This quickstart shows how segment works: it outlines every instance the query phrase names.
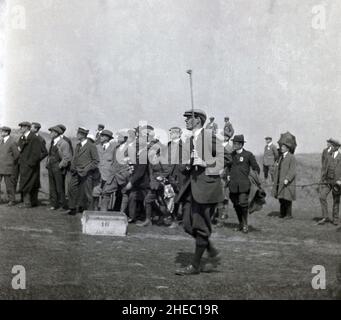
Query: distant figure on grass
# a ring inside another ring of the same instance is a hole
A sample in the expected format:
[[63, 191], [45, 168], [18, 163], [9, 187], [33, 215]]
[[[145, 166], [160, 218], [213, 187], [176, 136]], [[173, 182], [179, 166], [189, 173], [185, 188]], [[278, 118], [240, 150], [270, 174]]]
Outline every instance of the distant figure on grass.
[[291, 151], [291, 145], [282, 143], [280, 146], [281, 154], [278, 161], [275, 165], [274, 178], [274, 185], [272, 190], [272, 194], [275, 198], [279, 200], [280, 204], [280, 218], [292, 219], [292, 203], [296, 198], [296, 188], [295, 184], [296, 180], [296, 161], [295, 157]]
[[101, 137], [100, 139], [102, 131], [106, 128], [105, 127], [103, 124], [98, 124], [98, 127], [96, 131], [95, 142], [97, 144], [101, 144]]
[[263, 169], [264, 177], [265, 181], [267, 181], [270, 173], [271, 181], [272, 183], [274, 180], [274, 165], [275, 163], [278, 159], [279, 154], [278, 153], [277, 147], [273, 144], [272, 139], [271, 137], [267, 137], [265, 138], [266, 144], [264, 149], [263, 164]]
[[[5, 183], [8, 203], [7, 206], [12, 206], [15, 204], [16, 180], [15, 171], [15, 167], [19, 157], [19, 153], [17, 144], [15, 140], [11, 135], [11, 128], [3, 126], [5, 127], [0, 128], [0, 132], [1, 136], [0, 141], [0, 184], [4, 178]], [[2, 202], [1, 198], [0, 202]]]
[[215, 118], [213, 117], [208, 118], [210, 119], [209, 123], [206, 125], [206, 129], [208, 130], [212, 130], [212, 132], [215, 136], [218, 130], [218, 125], [214, 122]]
[[[320, 200], [322, 212], [322, 219], [317, 223], [321, 225], [330, 221], [333, 225], [338, 225], [339, 218], [339, 214], [341, 181], [341, 156], [340, 149], [341, 143], [337, 140], [332, 138], [327, 141], [330, 145], [330, 152], [327, 153], [324, 160], [322, 164], [321, 177], [320, 196]], [[332, 192], [333, 201], [332, 220], [329, 219], [327, 197], [330, 192]]]
[[224, 126], [224, 141], [227, 142], [233, 137], [234, 133], [234, 129], [230, 121], [229, 117], [225, 117], [224, 120], [225, 121]]

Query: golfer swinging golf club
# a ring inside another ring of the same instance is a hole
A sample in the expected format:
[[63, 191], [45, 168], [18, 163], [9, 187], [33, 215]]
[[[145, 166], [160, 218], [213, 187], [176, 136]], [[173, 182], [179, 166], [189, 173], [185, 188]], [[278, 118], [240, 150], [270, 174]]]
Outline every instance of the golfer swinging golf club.
[[[176, 270], [176, 275], [191, 275], [198, 274], [202, 271], [209, 271], [206, 266], [201, 265], [201, 260], [204, 253], [207, 249], [209, 259], [214, 267], [217, 261], [218, 250], [214, 248], [210, 239], [212, 229], [211, 224], [211, 215], [217, 203], [224, 199], [219, 171], [223, 168], [224, 162], [224, 153], [222, 145], [218, 148], [218, 143], [222, 144], [209, 130], [205, 130], [203, 127], [207, 117], [205, 111], [198, 109], [194, 109], [192, 85], [192, 70], [187, 71], [190, 77], [192, 104], [192, 109], [188, 110], [184, 112], [185, 121], [187, 130], [192, 131], [192, 136], [185, 143], [184, 153], [188, 152], [183, 159], [187, 159], [187, 164], [183, 166], [183, 171], [186, 176], [186, 180], [178, 195], [177, 200], [184, 202], [184, 216], [183, 221], [185, 233], [186, 232], [195, 238], [195, 253], [192, 262], [186, 267]], [[202, 147], [205, 146], [205, 153]]]

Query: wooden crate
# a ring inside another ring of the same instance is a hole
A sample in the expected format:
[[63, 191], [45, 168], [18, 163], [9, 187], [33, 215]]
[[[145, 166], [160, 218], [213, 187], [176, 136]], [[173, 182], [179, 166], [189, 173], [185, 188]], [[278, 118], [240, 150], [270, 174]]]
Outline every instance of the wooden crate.
[[120, 212], [115, 212], [93, 211], [84, 211], [81, 221], [82, 221], [82, 232], [89, 235], [112, 236], [126, 236], [127, 232], [128, 222], [127, 217], [124, 213]]

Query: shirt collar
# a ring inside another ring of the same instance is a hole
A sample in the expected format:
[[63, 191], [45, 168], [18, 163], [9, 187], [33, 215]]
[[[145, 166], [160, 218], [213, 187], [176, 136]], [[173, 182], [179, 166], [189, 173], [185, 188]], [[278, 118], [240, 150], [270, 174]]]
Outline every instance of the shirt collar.
[[61, 140], [61, 136], [56, 137], [53, 141], [53, 145], [55, 145]]
[[288, 153], [288, 151], [284, 153], [283, 155], [284, 159], [287, 155]]
[[200, 129], [193, 131], [193, 135], [195, 139], [199, 136], [203, 129], [204, 128], [200, 128]]
[[243, 148], [239, 150], [236, 150], [237, 155], [238, 154], [241, 154], [242, 153], [244, 149]]
[[10, 136], [9, 135], [3, 138], [4, 143], [6, 143]]
[[107, 142], [103, 144], [103, 148], [106, 150], [110, 145], [110, 142]]
[[179, 142], [181, 138], [178, 138], [171, 141], [173, 143], [179, 143]]
[[87, 142], [88, 142], [86, 138], [85, 140], [80, 143], [83, 148]]
[[26, 138], [29, 136], [30, 132], [31, 131], [27, 131], [24, 135], [25, 139]]
[[269, 147], [274, 143], [272, 142], [271, 142], [266, 145]]

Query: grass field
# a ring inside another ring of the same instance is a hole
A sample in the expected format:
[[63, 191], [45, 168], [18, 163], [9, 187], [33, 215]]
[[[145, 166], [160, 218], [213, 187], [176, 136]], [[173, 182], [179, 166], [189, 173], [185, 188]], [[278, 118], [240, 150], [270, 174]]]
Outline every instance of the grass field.
[[[71, 217], [58, 213], [47, 211], [46, 203], [37, 209], [22, 209], [0, 206], [0, 299], [168, 299], [330, 299], [341, 298], [341, 228], [330, 225], [316, 226], [316, 218], [321, 216], [316, 186], [297, 191], [298, 199], [294, 204], [294, 219], [285, 221], [278, 218], [278, 202], [269, 196], [263, 210], [250, 216], [251, 232], [246, 235], [233, 231], [237, 219], [230, 205], [229, 224], [223, 228], [215, 228], [212, 238], [221, 252], [221, 260], [216, 271], [188, 277], [179, 277], [174, 274], [175, 269], [190, 262], [193, 250], [193, 240], [185, 234], [181, 228], [171, 229], [155, 226], [140, 229], [133, 225], [129, 226], [128, 237], [120, 238], [87, 236], [81, 233], [80, 215]], [[297, 155], [298, 165], [298, 184], [317, 182], [319, 178], [320, 155]], [[13, 290], [11, 286], [13, 265], [23, 265], [26, 270], [27, 281], [26, 290]], [[312, 269], [313, 265], [323, 265], [326, 270], [326, 290], [313, 290], [311, 283], [313, 278]], [[46, 188], [46, 174], [43, 169], [43, 188]]]

